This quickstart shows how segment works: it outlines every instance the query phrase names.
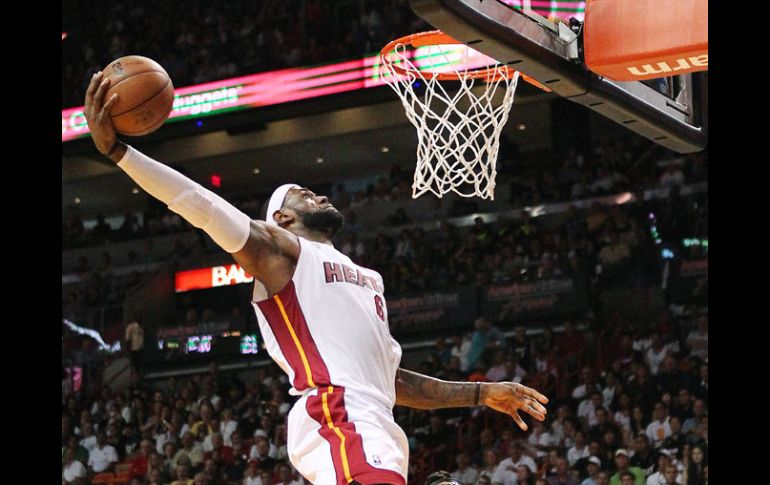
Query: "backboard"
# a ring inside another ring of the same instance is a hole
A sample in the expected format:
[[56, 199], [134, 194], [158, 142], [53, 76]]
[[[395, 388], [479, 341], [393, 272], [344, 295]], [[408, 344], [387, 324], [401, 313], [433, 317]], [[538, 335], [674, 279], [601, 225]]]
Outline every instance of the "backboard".
[[[707, 71], [643, 81], [614, 81], [598, 75], [586, 68], [582, 50], [582, 22], [586, 2], [531, 0], [410, 0], [411, 8], [429, 24], [481, 52], [536, 79], [561, 96], [586, 107], [663, 146], [680, 153], [701, 151], [707, 143]], [[568, 19], [572, 17], [578, 20], [571, 29], [567, 24], [548, 21], [543, 15]]]

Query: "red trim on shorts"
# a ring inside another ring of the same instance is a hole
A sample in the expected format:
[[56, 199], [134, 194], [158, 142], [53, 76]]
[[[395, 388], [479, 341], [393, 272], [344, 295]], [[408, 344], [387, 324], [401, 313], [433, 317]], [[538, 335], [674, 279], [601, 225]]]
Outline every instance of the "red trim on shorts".
[[323, 407], [323, 394], [327, 391], [327, 402], [333, 425], [340, 430], [345, 438], [345, 447], [349, 470], [352, 478], [363, 485], [383, 484], [406, 485], [406, 480], [400, 473], [390, 470], [377, 468], [369, 464], [366, 460], [361, 436], [356, 430], [354, 423], [349, 422], [344, 403], [344, 387], [333, 386], [333, 391], [328, 393], [326, 388], [319, 388], [317, 395], [309, 396], [306, 402], [306, 408], [309, 415], [320, 424], [319, 434], [329, 442], [338, 485], [344, 485], [348, 483], [345, 475], [340, 448], [341, 440], [335, 431], [329, 427]]
[[[294, 282], [290, 280], [288, 284], [277, 294], [281, 301], [290, 322], [310, 366], [312, 379], [316, 386], [326, 386], [330, 384], [329, 372], [312, 337], [297, 297]], [[296, 344], [289, 331], [277, 303], [273, 297], [256, 303], [266, 319], [286, 360], [294, 372], [293, 387], [300, 391], [313, 387], [308, 382], [305, 367]]]

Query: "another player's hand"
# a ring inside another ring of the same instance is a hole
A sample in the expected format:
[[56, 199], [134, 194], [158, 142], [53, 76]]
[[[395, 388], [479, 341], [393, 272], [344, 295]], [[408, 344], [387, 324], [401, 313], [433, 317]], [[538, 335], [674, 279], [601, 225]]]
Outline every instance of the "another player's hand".
[[543, 421], [548, 410], [542, 405], [548, 403], [549, 399], [537, 391], [533, 389], [514, 382], [485, 383], [482, 388], [484, 393], [482, 403], [488, 407], [503, 413], [511, 415], [514, 420], [521, 429], [525, 431], [529, 428], [519, 414], [519, 409], [532, 416], [539, 421]]
[[116, 133], [110, 115], [111, 108], [117, 100], [118, 96], [114, 94], [105, 102], [104, 97], [109, 87], [110, 82], [109, 78], [103, 78], [102, 71], [95, 73], [91, 80], [86, 93], [84, 113], [86, 119], [91, 133], [92, 138], [97, 149], [102, 154], [107, 155], [114, 146], [116, 141]]

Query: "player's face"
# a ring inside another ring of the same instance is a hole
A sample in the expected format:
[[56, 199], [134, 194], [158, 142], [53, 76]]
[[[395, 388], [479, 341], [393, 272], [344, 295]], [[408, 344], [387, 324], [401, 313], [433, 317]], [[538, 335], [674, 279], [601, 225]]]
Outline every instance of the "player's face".
[[291, 189], [283, 206], [294, 211], [302, 224], [309, 229], [320, 232], [327, 233], [330, 237], [337, 233], [342, 227], [344, 223], [344, 216], [331, 204], [326, 196], [320, 196], [305, 188], [299, 189]]
[[333, 207], [326, 196], [318, 195], [309, 189], [307, 188], [294, 188], [290, 190], [290, 197], [288, 197], [284, 205], [307, 212], [314, 212], [319, 210], [323, 210]]

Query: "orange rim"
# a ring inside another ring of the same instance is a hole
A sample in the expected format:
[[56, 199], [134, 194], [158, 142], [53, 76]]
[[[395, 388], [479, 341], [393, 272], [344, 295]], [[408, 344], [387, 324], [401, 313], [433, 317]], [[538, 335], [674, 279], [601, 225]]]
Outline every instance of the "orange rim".
[[[434, 45], [459, 45], [463, 43], [438, 30], [407, 35], [394, 40], [387, 44], [381, 51], [381, 59], [383, 64], [388, 66], [401, 75], [406, 75], [414, 69], [401, 67], [390, 62], [389, 55], [400, 45], [410, 45], [416, 48]], [[506, 66], [485, 68], [468, 72], [462, 75], [458, 73], [436, 73], [428, 71], [418, 71], [424, 76], [437, 79], [441, 81], [457, 81], [463, 79], [484, 79], [488, 81], [494, 81], [501, 77], [511, 79], [517, 71]], [[534, 79], [519, 71], [521, 79], [547, 92], [551, 92], [551, 89]]]

